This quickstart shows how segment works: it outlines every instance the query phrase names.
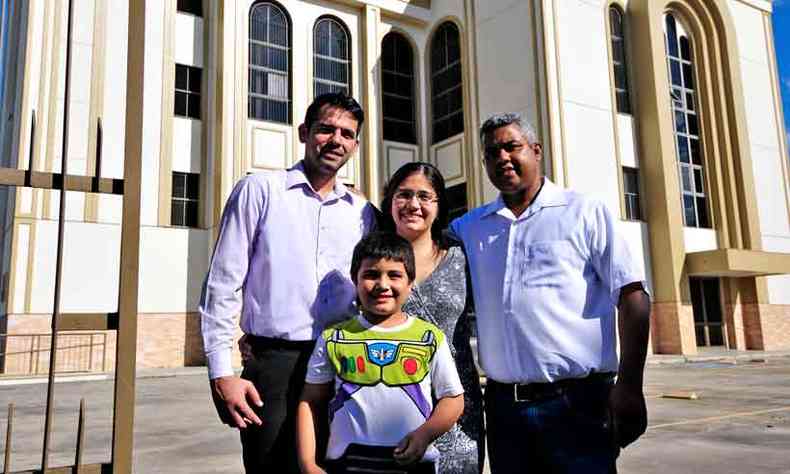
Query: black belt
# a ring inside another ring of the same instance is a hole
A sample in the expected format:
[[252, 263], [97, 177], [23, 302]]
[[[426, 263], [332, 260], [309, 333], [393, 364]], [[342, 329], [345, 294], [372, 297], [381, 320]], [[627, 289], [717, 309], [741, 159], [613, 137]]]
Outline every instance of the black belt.
[[374, 473], [403, 474], [434, 474], [436, 470], [433, 462], [420, 461], [411, 465], [403, 466], [397, 463], [393, 456], [394, 446], [372, 446], [351, 443], [348, 447], [341, 458], [333, 460], [326, 460], [323, 464], [329, 474]]
[[543, 383], [529, 383], [525, 384], [509, 383], [503, 383], [490, 379], [487, 380], [486, 390], [490, 390], [503, 394], [509, 398], [512, 397], [514, 402], [533, 402], [558, 397], [564, 394], [566, 391], [591, 384], [612, 383], [615, 377], [615, 373], [609, 372], [594, 372], [586, 377], [582, 378], [565, 379], [553, 382]]
[[268, 349], [280, 350], [305, 351], [312, 351], [315, 344], [315, 340], [295, 341], [247, 334], [246, 340], [255, 352]]

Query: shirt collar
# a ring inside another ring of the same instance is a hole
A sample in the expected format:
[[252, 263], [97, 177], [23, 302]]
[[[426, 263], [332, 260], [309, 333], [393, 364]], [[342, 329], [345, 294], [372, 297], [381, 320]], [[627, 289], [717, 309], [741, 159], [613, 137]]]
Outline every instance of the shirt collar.
[[497, 199], [487, 205], [483, 213], [483, 217], [486, 217], [497, 212], [506, 207], [503, 199], [501, 193], [497, 198]]
[[544, 177], [544, 183], [541, 190], [533, 203], [531, 207], [540, 208], [549, 207], [564, 206], [568, 204], [568, 201], [566, 195], [565, 190], [548, 179]]
[[[304, 168], [304, 164], [303, 160], [301, 160], [288, 170], [286, 171], [286, 188], [290, 189], [296, 186], [302, 185], [306, 185], [309, 189], [315, 193], [315, 191], [305, 175]], [[346, 186], [338, 180], [336, 179], [332, 193], [327, 196], [326, 201], [333, 198], [345, 200], [350, 203], [353, 201], [353, 197]]]
[[[522, 213], [523, 217], [545, 207], [554, 207], [567, 205], [567, 199], [563, 188], [559, 187], [546, 177], [543, 177], [544, 183], [534, 201], [528, 208], [529, 212]], [[507, 207], [500, 192], [496, 200], [488, 204], [483, 214], [484, 217], [497, 213]]]

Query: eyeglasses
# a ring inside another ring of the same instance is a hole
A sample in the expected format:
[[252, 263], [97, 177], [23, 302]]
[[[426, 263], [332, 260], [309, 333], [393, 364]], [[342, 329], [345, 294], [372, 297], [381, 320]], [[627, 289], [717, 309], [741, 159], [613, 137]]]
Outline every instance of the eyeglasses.
[[416, 196], [418, 200], [421, 204], [429, 204], [438, 201], [438, 197], [433, 193], [426, 191], [416, 191], [409, 189], [400, 189], [393, 194], [393, 201], [399, 204], [403, 204], [411, 201]]
[[487, 146], [484, 149], [484, 158], [487, 160], [493, 160], [497, 158], [503, 149], [506, 153], [512, 153], [521, 151], [527, 144], [523, 142], [514, 140], [509, 142]]

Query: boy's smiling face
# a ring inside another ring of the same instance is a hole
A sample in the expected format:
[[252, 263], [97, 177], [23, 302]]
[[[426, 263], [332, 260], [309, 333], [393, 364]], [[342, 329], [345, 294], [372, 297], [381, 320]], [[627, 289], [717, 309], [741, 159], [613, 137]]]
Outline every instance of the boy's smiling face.
[[411, 284], [403, 262], [386, 259], [377, 259], [367, 258], [362, 261], [356, 276], [357, 293], [363, 310], [370, 316], [376, 317], [377, 321], [370, 321], [377, 325], [390, 317], [401, 315], [401, 308], [410, 294]]

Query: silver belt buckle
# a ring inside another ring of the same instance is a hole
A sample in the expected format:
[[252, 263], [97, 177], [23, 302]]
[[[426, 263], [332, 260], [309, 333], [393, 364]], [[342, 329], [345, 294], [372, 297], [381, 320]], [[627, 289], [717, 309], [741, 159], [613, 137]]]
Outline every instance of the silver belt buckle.
[[514, 401], [517, 402], [529, 402], [533, 400], [529, 398], [519, 398], [518, 392], [518, 388], [521, 384], [513, 384], [514, 392]]

